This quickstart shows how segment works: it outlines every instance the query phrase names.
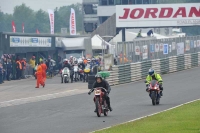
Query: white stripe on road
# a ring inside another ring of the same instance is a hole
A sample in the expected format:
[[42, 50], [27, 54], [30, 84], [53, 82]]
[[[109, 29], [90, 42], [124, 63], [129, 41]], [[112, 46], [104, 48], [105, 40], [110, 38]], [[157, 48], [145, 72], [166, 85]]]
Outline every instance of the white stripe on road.
[[182, 106], [196, 101], [199, 101], [200, 99], [197, 99], [195, 100], [181, 104], [170, 108], [165, 110], [161, 111], [148, 115], [134, 119], [129, 121], [118, 124], [104, 128], [94, 131], [93, 131], [89, 133], [93, 133], [99, 131], [100, 131], [114, 127], [120, 125], [125, 124], [139, 120], [140, 120], [144, 118], [152, 116], [157, 114], [161, 114], [160, 113], [168, 111]]
[[[41, 101], [48, 100], [52, 99], [59, 98], [71, 95], [74, 95], [74, 93], [70, 93], [70, 92], [74, 92], [78, 90], [79, 89], [73, 89], [75, 90], [70, 90], [62, 92], [50, 94], [38, 96], [25, 98], [20, 99], [16, 99], [8, 101], [0, 102], [0, 108], [5, 107], [11, 106], [24, 104], [29, 103]], [[88, 91], [89, 90], [79, 90], [80, 91], [77, 93], [81, 94], [79, 93], [84, 93]]]

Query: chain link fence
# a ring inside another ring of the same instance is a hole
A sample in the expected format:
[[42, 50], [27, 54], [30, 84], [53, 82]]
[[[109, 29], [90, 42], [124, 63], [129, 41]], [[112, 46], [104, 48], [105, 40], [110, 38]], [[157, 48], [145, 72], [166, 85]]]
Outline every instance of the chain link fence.
[[129, 42], [118, 42], [116, 45], [115, 49], [115, 53], [118, 64], [118, 65], [144, 61], [159, 59], [166, 58], [172, 56], [183, 55], [181, 54], [195, 53], [200, 51], [200, 36], [192, 36], [190, 37], [180, 37], [176, 38], [158, 39], [140, 39]]

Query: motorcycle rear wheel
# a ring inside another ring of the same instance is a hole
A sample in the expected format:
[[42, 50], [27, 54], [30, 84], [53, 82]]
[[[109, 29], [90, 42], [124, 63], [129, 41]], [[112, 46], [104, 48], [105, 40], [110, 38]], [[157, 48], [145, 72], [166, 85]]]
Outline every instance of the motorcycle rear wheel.
[[104, 105], [106, 108], [104, 110], [104, 116], [108, 116], [108, 111], [106, 101], [103, 102], [105, 102]]

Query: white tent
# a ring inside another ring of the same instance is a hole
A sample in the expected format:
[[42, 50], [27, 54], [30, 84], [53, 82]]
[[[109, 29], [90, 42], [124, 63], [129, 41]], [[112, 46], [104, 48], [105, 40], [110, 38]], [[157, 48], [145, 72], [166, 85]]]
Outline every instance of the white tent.
[[64, 38], [66, 39], [62, 39], [61, 43], [63, 50], [84, 50], [85, 49], [84, 46], [84, 38]]
[[103, 42], [105, 46], [104, 49], [106, 49], [108, 44], [109, 47], [111, 44], [105, 41], [98, 35], [95, 35], [93, 36], [91, 42], [92, 40], [92, 49], [95, 50], [99, 49], [97, 50], [102, 49], [102, 44]]

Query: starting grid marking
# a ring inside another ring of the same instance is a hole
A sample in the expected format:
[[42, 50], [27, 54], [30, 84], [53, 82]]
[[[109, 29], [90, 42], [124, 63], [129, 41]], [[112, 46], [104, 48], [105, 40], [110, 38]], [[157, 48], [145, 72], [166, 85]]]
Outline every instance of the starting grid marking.
[[[19, 105], [23, 104], [36, 102], [48, 100], [52, 99], [59, 98], [72, 95], [84, 93], [89, 91], [87, 90], [83, 90], [73, 89], [75, 90], [70, 90], [62, 92], [50, 94], [38, 96], [25, 98], [20, 99], [16, 99], [8, 101], [0, 102], [0, 108], [12, 106]], [[75, 91], [79, 91], [78, 93]]]

